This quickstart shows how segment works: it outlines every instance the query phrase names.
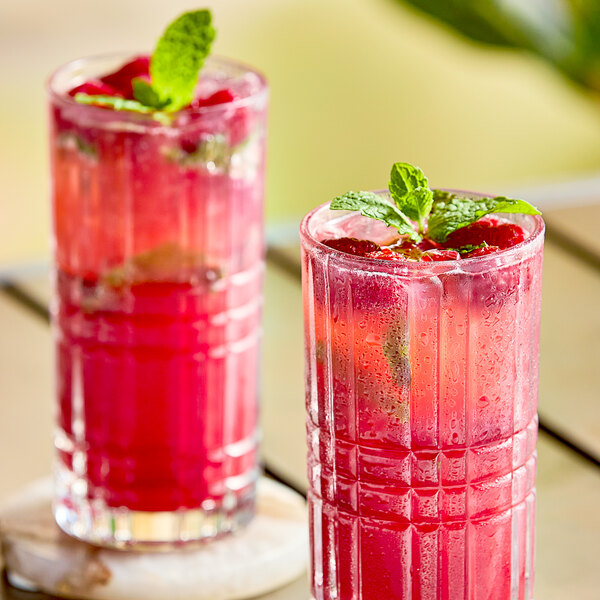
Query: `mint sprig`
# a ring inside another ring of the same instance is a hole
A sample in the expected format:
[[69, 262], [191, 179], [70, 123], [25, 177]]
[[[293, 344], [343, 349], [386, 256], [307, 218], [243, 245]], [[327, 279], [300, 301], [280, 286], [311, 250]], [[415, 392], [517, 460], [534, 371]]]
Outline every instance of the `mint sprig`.
[[[132, 79], [134, 100], [104, 95], [91, 95], [80, 93], [75, 95], [75, 100], [80, 103], [111, 107], [116, 110], [123, 110], [141, 113], [151, 113], [160, 120], [164, 120], [164, 112], [176, 112], [192, 102], [200, 71], [209, 52], [217, 31], [212, 27], [212, 16], [210, 10], [204, 9], [184, 13], [169, 25], [159, 40], [150, 60], [150, 83], [139, 77]], [[163, 118], [155, 111], [163, 111]]]
[[160, 109], [165, 107], [170, 104], [171, 100], [161, 100], [158, 94], [151, 84], [140, 77], [137, 77], [132, 80], [132, 88], [134, 97], [146, 108], [151, 107], [151, 109]]
[[169, 124], [170, 120], [166, 113], [157, 111], [143, 104], [136, 100], [131, 100], [116, 96], [100, 95], [90, 95], [83, 93], [78, 93], [73, 97], [78, 103], [111, 108], [118, 111], [126, 111], [145, 114], [152, 114], [153, 118], [165, 125]]
[[152, 109], [136, 100], [130, 100], [118, 96], [100, 95], [91, 95], [83, 93], [76, 93], [74, 99], [78, 102], [84, 104], [92, 104], [102, 106], [110, 107], [116, 110], [132, 111], [135, 112], [148, 113], [152, 112]]
[[[209, 10], [205, 9], [184, 13], [169, 25], [160, 39], [151, 58], [150, 66], [151, 88], [154, 93], [151, 97], [164, 105], [169, 112], [178, 111], [192, 102], [200, 70], [209, 52], [216, 33], [212, 25], [212, 16]], [[137, 96], [134, 89], [134, 97], [141, 102], [147, 101], [151, 98], [147, 88]]]
[[516, 213], [536, 215], [541, 214], [539, 210], [526, 201], [502, 197], [475, 199], [464, 197], [440, 190], [433, 190], [429, 188], [428, 180], [420, 168], [406, 163], [398, 162], [393, 165], [390, 176], [389, 191], [394, 204], [372, 192], [349, 192], [334, 199], [329, 206], [333, 210], [355, 210], [365, 216], [380, 220], [397, 229], [400, 235], [406, 235], [418, 242], [425, 236], [438, 243], [444, 242], [450, 233], [474, 222], [489, 213]]
[[461, 255], [463, 254], [467, 254], [476, 250], [489, 247], [489, 245], [486, 241], [482, 243], [477, 245], [474, 245], [470, 244], [462, 246], [456, 249]]
[[330, 207], [333, 210], [345, 210], [358, 211], [364, 216], [376, 219], [383, 221], [386, 225], [395, 227], [401, 235], [408, 235], [413, 239], [418, 239], [419, 235], [415, 230], [409, 218], [404, 214], [395, 206], [378, 195], [372, 192], [358, 192], [350, 191], [343, 195], [337, 197], [331, 202]]
[[407, 163], [397, 162], [392, 167], [390, 176], [389, 189], [396, 206], [407, 216], [418, 223], [419, 234], [423, 234], [427, 216], [431, 210], [433, 202], [433, 193], [429, 188], [428, 180], [421, 169]]
[[450, 233], [474, 222], [486, 215], [492, 213], [516, 213], [536, 215], [541, 212], [526, 201], [502, 197], [474, 199], [455, 196], [448, 199], [436, 202], [428, 220], [428, 234], [431, 239], [437, 242], [444, 242]]

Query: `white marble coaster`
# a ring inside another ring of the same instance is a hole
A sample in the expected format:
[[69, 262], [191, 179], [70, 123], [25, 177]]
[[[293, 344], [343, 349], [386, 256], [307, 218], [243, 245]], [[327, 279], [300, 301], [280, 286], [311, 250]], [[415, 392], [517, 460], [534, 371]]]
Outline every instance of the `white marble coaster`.
[[9, 501], [0, 512], [0, 538], [2, 542], [2, 559], [10, 580], [16, 586], [71, 598], [98, 600], [240, 600], [269, 592], [300, 576], [306, 568], [308, 553], [308, 532], [305, 502], [299, 495], [280, 484], [262, 477], [258, 485], [256, 516], [246, 528], [235, 534], [194, 549], [146, 553], [95, 548], [66, 536], [55, 524], [51, 510], [51, 482], [45, 479], [33, 483]]

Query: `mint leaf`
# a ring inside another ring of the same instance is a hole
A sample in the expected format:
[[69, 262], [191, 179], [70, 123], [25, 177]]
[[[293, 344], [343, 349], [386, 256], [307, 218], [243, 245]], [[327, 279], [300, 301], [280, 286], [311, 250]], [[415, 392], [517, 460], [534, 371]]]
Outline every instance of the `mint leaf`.
[[330, 209], [335, 210], [347, 210], [358, 211], [364, 216], [369, 217], [383, 221], [386, 225], [395, 227], [401, 235], [408, 235], [413, 239], [420, 239], [411, 222], [406, 215], [401, 212], [398, 208], [378, 195], [372, 192], [358, 192], [350, 191], [342, 196], [338, 196], [330, 203]]
[[419, 232], [423, 233], [426, 220], [431, 210], [433, 202], [433, 193], [429, 188], [428, 180], [420, 168], [406, 163], [398, 162], [393, 165], [390, 176], [389, 189], [396, 206], [406, 215], [411, 219], [418, 222], [419, 226]]
[[73, 97], [78, 103], [110, 107], [116, 110], [120, 110], [144, 113], [151, 113], [153, 109], [135, 100], [131, 100], [116, 96], [100, 95], [90, 95], [83, 93], [78, 93]]
[[192, 281], [198, 284], [210, 285], [223, 276], [220, 268], [207, 266], [202, 254], [190, 249], [184, 248], [173, 242], [167, 242], [161, 245], [131, 257], [121, 264], [110, 269], [103, 274], [102, 281], [104, 285], [116, 288], [126, 285], [133, 285], [155, 281], [164, 281], [182, 283]]
[[444, 242], [449, 234], [458, 229], [474, 222], [485, 215], [492, 213], [516, 213], [537, 215], [541, 212], [526, 201], [502, 197], [475, 199], [452, 196], [435, 202], [428, 222], [428, 237], [437, 242]]
[[59, 147], [67, 149], [74, 149], [92, 159], [97, 159], [98, 150], [95, 144], [79, 135], [74, 132], [68, 131], [64, 131], [58, 135], [57, 140]]
[[391, 322], [385, 334], [382, 345], [383, 352], [387, 360], [390, 371], [395, 382], [398, 386], [408, 388], [410, 387], [411, 374], [409, 354], [409, 338], [408, 327], [404, 319], [395, 322]]
[[455, 249], [453, 249], [457, 251], [461, 254], [466, 254], [482, 248], [486, 248], [490, 245], [485, 242], [482, 243], [477, 245], [474, 245], [470, 244]]
[[447, 201], [453, 198], [457, 197], [457, 194], [444, 190], [435, 189], [432, 190], [433, 194], [434, 204], [440, 201]]
[[170, 103], [170, 100], [161, 100], [161, 99], [150, 83], [141, 78], [137, 77], [132, 79], [132, 84], [133, 94], [136, 99], [145, 106], [157, 109], [162, 109]]
[[95, 105], [103, 107], [109, 107], [115, 110], [133, 112], [145, 114], [151, 114], [154, 119], [165, 125], [170, 124], [170, 117], [164, 112], [159, 112], [152, 108], [147, 106], [136, 100], [131, 100], [120, 97], [104, 95], [90, 95], [83, 93], [78, 93], [74, 96], [74, 100], [82, 104]]
[[150, 65], [151, 87], [156, 96], [151, 96], [147, 89], [140, 87], [141, 98], [134, 92], [135, 98], [142, 102], [146, 99], [157, 100], [165, 106], [169, 112], [177, 111], [191, 103], [201, 67], [209, 53], [216, 32], [212, 25], [212, 18], [209, 9], [184, 13], [169, 25], [160, 39], [152, 56]]
[[232, 155], [240, 149], [247, 141], [233, 147], [229, 145], [225, 136], [221, 134], [205, 136], [196, 146], [189, 150], [178, 147], [169, 148], [163, 151], [163, 154], [170, 160], [177, 163], [185, 168], [191, 168], [206, 169], [208, 162], [212, 164], [217, 172], [228, 172], [231, 164]]

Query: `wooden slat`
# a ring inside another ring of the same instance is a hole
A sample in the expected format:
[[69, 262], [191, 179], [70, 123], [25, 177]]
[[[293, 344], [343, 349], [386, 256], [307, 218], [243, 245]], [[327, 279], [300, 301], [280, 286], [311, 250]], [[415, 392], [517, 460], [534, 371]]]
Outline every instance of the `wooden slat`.
[[545, 248], [544, 265], [541, 338], [540, 379], [539, 408], [548, 423], [600, 457], [600, 404], [599, 399], [600, 379], [600, 313], [598, 302], [600, 298], [600, 276], [595, 271], [548, 243]]
[[279, 474], [288, 477], [296, 486], [306, 488], [304, 401], [302, 301], [299, 284], [286, 273], [272, 268], [267, 268], [264, 320], [263, 367], [262, 384], [263, 388], [261, 409], [263, 433], [262, 453], [270, 467]]
[[600, 535], [600, 516], [597, 509], [600, 498], [600, 472], [542, 434], [538, 443], [537, 507], [536, 528], [536, 573], [535, 598], [542, 600], [563, 600], [569, 598], [580, 600], [597, 600], [600, 587], [600, 572], [597, 565]]
[[47, 308], [49, 304], [52, 292], [50, 278], [46, 273], [37, 275], [19, 278], [10, 280], [10, 284], [21, 290], [31, 297], [31, 298]]
[[19, 487], [36, 478], [47, 474], [50, 468], [52, 452], [53, 383], [50, 332], [47, 326], [40, 320], [31, 317], [31, 313], [12, 300], [0, 294], [0, 413], [0, 501]]
[[[550, 227], [577, 241], [591, 252], [600, 258], [600, 236], [598, 232], [600, 229], [600, 203], [585, 206], [564, 208], [551, 210], [544, 213], [544, 217]], [[598, 195], [600, 199], [600, 190], [598, 190]]]

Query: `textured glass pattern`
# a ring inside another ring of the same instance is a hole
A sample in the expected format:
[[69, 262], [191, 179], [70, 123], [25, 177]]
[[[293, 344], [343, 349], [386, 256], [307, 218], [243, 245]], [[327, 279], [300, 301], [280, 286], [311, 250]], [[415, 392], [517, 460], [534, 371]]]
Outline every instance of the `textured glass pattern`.
[[318, 600], [394, 599], [399, 600], [528, 600], [532, 597], [533, 575], [539, 321], [543, 228], [540, 218], [516, 217], [532, 235], [524, 244], [494, 256], [445, 263], [400, 263], [359, 258], [327, 248], [316, 241], [330, 237], [334, 220], [336, 230], [353, 234], [370, 225], [362, 216], [345, 217], [321, 207], [309, 215], [302, 226], [306, 356], [306, 383], [309, 495], [312, 548], [312, 594]]
[[71, 534], [100, 543], [168, 542], [214, 536], [251, 517], [257, 471], [257, 377], [264, 263], [263, 190], [267, 90], [261, 76], [226, 61], [210, 60], [201, 76], [206, 96], [226, 87], [245, 100], [180, 113], [170, 125], [147, 116], [79, 105], [63, 93], [75, 82], [114, 69], [115, 57], [72, 63], [52, 78], [50, 115], [56, 295], [53, 308], [57, 359], [56, 514], [59, 524]]

